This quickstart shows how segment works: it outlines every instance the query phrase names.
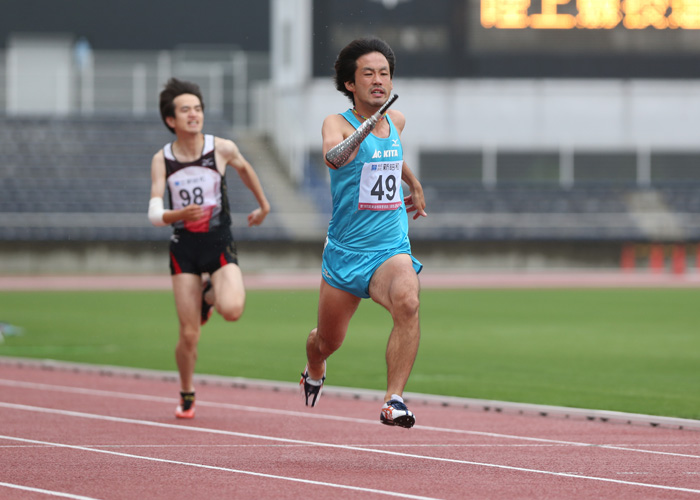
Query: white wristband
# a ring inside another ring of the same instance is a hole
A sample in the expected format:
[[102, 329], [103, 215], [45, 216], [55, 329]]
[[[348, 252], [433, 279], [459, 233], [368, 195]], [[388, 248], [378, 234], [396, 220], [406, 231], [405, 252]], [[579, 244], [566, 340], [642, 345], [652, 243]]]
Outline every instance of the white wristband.
[[165, 226], [168, 224], [163, 221], [163, 216], [165, 212], [164, 208], [163, 199], [158, 197], [150, 198], [148, 213], [148, 217], [150, 222], [155, 226]]

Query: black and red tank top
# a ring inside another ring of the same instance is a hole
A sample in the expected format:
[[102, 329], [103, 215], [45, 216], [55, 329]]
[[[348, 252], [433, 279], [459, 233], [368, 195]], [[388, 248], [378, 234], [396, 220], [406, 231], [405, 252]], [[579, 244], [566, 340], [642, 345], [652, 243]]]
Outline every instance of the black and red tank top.
[[191, 162], [181, 163], [175, 157], [172, 150], [172, 143], [168, 143], [163, 147], [170, 204], [171, 209], [176, 210], [182, 209], [192, 203], [200, 205], [204, 210], [205, 216], [196, 221], [178, 221], [172, 224], [174, 228], [199, 233], [216, 231], [221, 228], [230, 226], [231, 222], [225, 175], [221, 175], [216, 165], [213, 135], [205, 135], [203, 151], [200, 158]]

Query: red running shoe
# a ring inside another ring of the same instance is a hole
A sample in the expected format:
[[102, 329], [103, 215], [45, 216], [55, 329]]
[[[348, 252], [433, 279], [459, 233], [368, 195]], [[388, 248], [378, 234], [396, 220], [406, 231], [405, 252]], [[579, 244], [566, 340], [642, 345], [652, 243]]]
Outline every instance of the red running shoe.
[[180, 404], [176, 407], [175, 414], [176, 418], [186, 419], [190, 419], [194, 418], [195, 414], [195, 396], [194, 392], [188, 393], [182, 392], [180, 393], [181, 397]]

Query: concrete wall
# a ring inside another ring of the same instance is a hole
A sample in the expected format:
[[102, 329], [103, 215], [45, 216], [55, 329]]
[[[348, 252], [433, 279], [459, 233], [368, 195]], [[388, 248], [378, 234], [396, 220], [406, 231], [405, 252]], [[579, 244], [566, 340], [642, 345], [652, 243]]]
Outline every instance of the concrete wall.
[[[517, 242], [463, 242], [457, 241], [443, 242], [413, 241], [412, 246], [414, 255], [424, 264], [426, 271], [433, 272], [483, 271], [492, 270], [612, 269], [619, 267], [622, 244], [614, 242]], [[167, 251], [168, 241], [160, 243], [128, 242], [113, 243], [97, 242], [90, 243], [66, 242], [49, 245], [45, 243], [5, 242], [0, 249], [0, 276], [27, 275], [87, 275], [96, 274], [169, 275]], [[313, 242], [287, 242], [283, 244], [249, 241], [238, 242], [239, 261], [244, 273], [320, 272], [323, 241]]]
[[[400, 97], [395, 106], [407, 116], [407, 125], [403, 135], [407, 160], [414, 170], [419, 171], [418, 153], [421, 149], [440, 150], [543, 150], [636, 151], [640, 149], [683, 151], [699, 151], [697, 134], [700, 129], [700, 81], [600, 80], [453, 80], [401, 79], [398, 67], [393, 89]], [[258, 127], [267, 131], [281, 150], [320, 149], [320, 130], [323, 119], [330, 114], [344, 111], [349, 105], [347, 99], [335, 90], [330, 80], [315, 79], [296, 89], [258, 88]], [[294, 133], [293, 145], [287, 139]]]

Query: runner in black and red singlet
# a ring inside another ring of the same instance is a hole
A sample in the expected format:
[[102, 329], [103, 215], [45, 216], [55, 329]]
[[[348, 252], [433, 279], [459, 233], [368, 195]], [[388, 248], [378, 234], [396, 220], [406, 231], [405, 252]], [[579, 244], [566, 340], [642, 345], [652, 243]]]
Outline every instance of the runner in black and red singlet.
[[[175, 413], [178, 418], [194, 418], [194, 391], [193, 378], [201, 326], [208, 320], [213, 308], [227, 321], [237, 321], [243, 313], [245, 302], [245, 291], [237, 257], [236, 246], [230, 229], [231, 219], [226, 188], [226, 166], [232, 166], [244, 184], [252, 193], [260, 206], [248, 214], [248, 226], [260, 225], [271, 209], [254, 169], [242, 155], [234, 142], [203, 133], [204, 105], [199, 87], [195, 84], [173, 78], [169, 80], [160, 96], [161, 115], [166, 127], [177, 136], [174, 141], [166, 145], [154, 155], [151, 167], [152, 184], [148, 215], [151, 222], [157, 226], [171, 224], [174, 228], [170, 246], [170, 264], [175, 302], [180, 325], [176, 356], [181, 384], [181, 397]], [[163, 199], [167, 187], [170, 209], [165, 209]]]

